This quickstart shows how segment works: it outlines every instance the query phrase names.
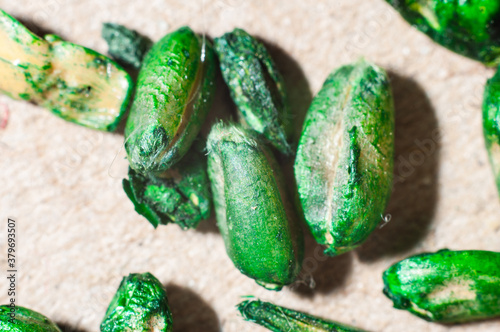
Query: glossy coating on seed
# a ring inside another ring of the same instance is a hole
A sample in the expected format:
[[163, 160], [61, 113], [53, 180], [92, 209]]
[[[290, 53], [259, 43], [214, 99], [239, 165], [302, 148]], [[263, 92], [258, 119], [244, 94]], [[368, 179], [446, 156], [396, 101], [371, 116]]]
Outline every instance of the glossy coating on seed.
[[122, 25], [111, 23], [104, 23], [102, 29], [102, 35], [109, 47], [108, 52], [116, 61], [125, 66], [133, 68], [138, 70], [140, 67], [144, 56], [151, 47], [153, 42], [148, 38], [141, 35], [136, 31], [129, 29]]
[[145, 217], [155, 228], [160, 224], [176, 223], [183, 229], [196, 228], [201, 221], [210, 217], [212, 202], [209, 178], [208, 180], [206, 156], [202, 153], [204, 146], [203, 142], [194, 143], [192, 147], [184, 157], [170, 169], [157, 176], [153, 174], [143, 175], [129, 168], [129, 179], [123, 179], [123, 188], [134, 205], [137, 212]]
[[140, 173], [159, 172], [165, 171], [181, 159], [188, 150], [196, 137], [211, 105], [213, 93], [215, 88], [215, 56], [210, 42], [197, 35], [188, 27], [183, 27], [167, 35], [153, 46], [145, 57], [138, 78], [136, 93], [125, 130], [125, 146], [131, 168]]
[[284, 154], [291, 154], [292, 150], [287, 140], [291, 133], [292, 127], [284, 81], [275, 64], [264, 45], [242, 29], [236, 29], [232, 32], [226, 34], [214, 40], [215, 49], [220, 61], [220, 65], [224, 79], [229, 87], [231, 96], [238, 108], [244, 124], [263, 135], [271, 144]]
[[412, 25], [429, 36], [436, 42], [455, 52], [490, 65], [499, 64], [500, 48], [500, 1], [494, 0], [386, 0]]
[[27, 29], [19, 22], [5, 12], [0, 10], [0, 74], [0, 91], [14, 99], [27, 100], [49, 109], [55, 114], [64, 119], [91, 128], [110, 131], [115, 129], [126, 110], [132, 91], [133, 85], [130, 77], [120, 66], [110, 59], [87, 48], [65, 41], [54, 35], [48, 35], [43, 39], [35, 35]]
[[384, 272], [383, 277], [385, 287], [384, 292], [394, 303], [394, 308], [405, 309], [426, 320], [444, 323], [457, 323], [496, 317], [500, 317], [500, 253], [484, 251], [455, 251], [444, 250], [434, 253], [427, 253], [414, 256], [398, 262]]
[[487, 81], [484, 92], [483, 105], [483, 130], [486, 146], [496, 182], [497, 187], [500, 193], [500, 71], [497, 70], [496, 74], [491, 79]]
[[348, 326], [340, 323], [322, 319], [302, 312], [293, 310], [255, 299], [242, 301], [237, 307], [245, 320], [256, 323], [274, 332], [359, 332], [363, 332], [363, 330]]
[[51, 320], [39, 313], [23, 307], [17, 306], [15, 308], [15, 318], [13, 323], [10, 316], [11, 308], [7, 305], [2, 305], [0, 308], [0, 331], [23, 332], [62, 332]]
[[317, 242], [328, 247], [324, 252], [329, 255], [337, 255], [353, 249], [361, 244], [377, 226], [381, 220], [391, 191], [393, 164], [394, 136], [394, 113], [391, 89], [386, 73], [378, 67], [361, 59], [355, 64], [343, 66], [330, 74], [308, 110], [299, 144], [295, 165], [295, 174], [301, 203], [307, 223]]
[[303, 256], [303, 237], [296, 223], [295, 217], [286, 195], [279, 168], [270, 151], [258, 139], [253, 131], [243, 129], [238, 126], [219, 123], [213, 127], [207, 141], [208, 159], [208, 170], [211, 183], [218, 226], [225, 243], [227, 253], [237, 268], [244, 274], [254, 279], [261, 285], [269, 289], [278, 290], [294, 281], [299, 273]]
[[161, 283], [151, 273], [145, 273], [141, 274], [131, 274], [123, 279], [119, 287], [108, 308], [100, 327], [102, 332], [171, 332], [173, 324], [172, 317], [169, 307], [166, 293]]

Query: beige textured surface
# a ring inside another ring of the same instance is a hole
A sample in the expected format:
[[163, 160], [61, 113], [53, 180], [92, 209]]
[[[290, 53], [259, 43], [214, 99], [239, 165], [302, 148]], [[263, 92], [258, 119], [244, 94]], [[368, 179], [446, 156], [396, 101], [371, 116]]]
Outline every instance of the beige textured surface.
[[[500, 250], [500, 206], [483, 143], [480, 106], [484, 82], [493, 72], [480, 64], [447, 51], [412, 29], [383, 0], [307, 0], [269, 1], [227, 0], [201, 1], [162, 0], [140, 1], [110, 0], [0, 0], [0, 7], [26, 22], [34, 24], [45, 32], [53, 32], [73, 41], [106, 53], [106, 46], [100, 35], [101, 23], [109, 21], [125, 24], [156, 40], [177, 27], [188, 24], [198, 31], [217, 36], [238, 26], [267, 41], [292, 90], [296, 110], [305, 108], [332, 69], [363, 55], [391, 71], [396, 101], [396, 183], [388, 211], [392, 216], [390, 223], [375, 233], [360, 250], [332, 259], [325, 259], [309, 238], [304, 273], [315, 279], [316, 289], [310, 290], [305, 286], [276, 293], [266, 291], [238, 272], [226, 256], [222, 241], [212, 221], [195, 231], [182, 232], [176, 225], [154, 229], [136, 213], [120, 187], [127, 166], [121, 150], [123, 135], [97, 132], [62, 121], [43, 109], [0, 96], [0, 106], [5, 105], [11, 110], [7, 128], [0, 130], [0, 206], [1, 214], [0, 263], [5, 271], [5, 221], [8, 215], [18, 222], [19, 304], [41, 312], [67, 327], [67, 331], [96, 332], [107, 305], [124, 274], [151, 271], [167, 286], [177, 331], [264, 331], [239, 319], [234, 307], [242, 295], [252, 294], [267, 300], [374, 331], [452, 331], [449, 327], [428, 323], [405, 312], [396, 310], [382, 293], [381, 272], [392, 263], [410, 254], [444, 248]], [[453, 327], [454, 332], [500, 330], [500, 320]], [[227, 102], [227, 90], [220, 87], [214, 111], [221, 112], [231, 107]], [[6, 280], [2, 276], [0, 283], [0, 302], [6, 302]]]

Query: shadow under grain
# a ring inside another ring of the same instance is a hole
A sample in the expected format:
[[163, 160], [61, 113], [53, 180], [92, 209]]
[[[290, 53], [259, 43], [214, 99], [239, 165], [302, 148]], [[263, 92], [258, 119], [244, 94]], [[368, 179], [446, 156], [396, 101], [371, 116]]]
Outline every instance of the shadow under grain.
[[288, 54], [285, 50], [278, 46], [261, 38], [258, 38], [265, 46], [275, 63], [278, 70], [283, 77], [290, 107], [290, 115], [293, 126], [293, 145], [295, 147], [300, 137], [304, 120], [308, 109], [311, 103], [313, 96], [307, 79], [305, 74], [297, 61]]
[[201, 129], [201, 134], [203, 137], [207, 137], [213, 125], [221, 120], [225, 122], [231, 121], [232, 122], [237, 122], [236, 110], [236, 106], [231, 98], [229, 90], [222, 76], [219, 60], [217, 58], [215, 62], [216, 70], [216, 78], [215, 80], [216, 88], [212, 105], [209, 111], [206, 119]]
[[173, 332], [180, 332], [188, 331], [193, 332], [218, 332], [221, 330], [219, 320], [213, 308], [208, 304], [198, 295], [188, 288], [183, 287], [170, 283], [165, 286], [166, 288], [169, 304], [173, 317]]
[[41, 16], [37, 19], [36, 14], [34, 17], [30, 18], [22, 16], [23, 17], [13, 17], [17, 20], [28, 29], [32, 32], [38, 36], [43, 39], [45, 35], [53, 34], [56, 35], [60, 36], [62, 38], [61, 34], [49, 29], [43, 27], [38, 23], [35, 21], [44, 21]]
[[479, 320], [467, 322], [457, 323], [436, 323], [444, 327], [449, 328], [458, 327], [458, 326], [462, 328], [471, 327], [471, 328], [475, 325], [485, 324], [483, 325], [495, 324], [494, 327], [497, 324], [500, 324], [500, 317], [494, 317], [490, 318], [482, 319]]
[[434, 110], [425, 92], [419, 84], [410, 78], [400, 76], [389, 71], [395, 102], [395, 157], [393, 191], [385, 213], [391, 215], [391, 220], [381, 228], [377, 229], [371, 236], [357, 251], [360, 261], [373, 261], [385, 256], [390, 256], [407, 252], [416, 246], [427, 234], [434, 215], [438, 199], [438, 167], [441, 147], [440, 138], [440, 131]]
[[212, 233], [216, 234], [220, 233], [216, 223], [215, 215], [213, 211], [212, 214], [210, 218], [206, 220], [201, 221], [197, 227], [194, 229], [198, 232], [203, 233]]
[[[92, 332], [87, 330], [76, 327], [67, 322], [56, 322], [56, 324], [60, 329], [63, 332]], [[98, 328], [95, 329], [98, 330]]]
[[330, 257], [323, 254], [325, 247], [317, 244], [313, 237], [307, 232], [305, 232], [305, 254], [302, 269], [296, 282], [290, 286], [290, 290], [305, 297], [313, 297], [317, 294], [327, 294], [338, 288], [343, 286], [352, 270], [352, 254], [348, 253], [334, 257]]

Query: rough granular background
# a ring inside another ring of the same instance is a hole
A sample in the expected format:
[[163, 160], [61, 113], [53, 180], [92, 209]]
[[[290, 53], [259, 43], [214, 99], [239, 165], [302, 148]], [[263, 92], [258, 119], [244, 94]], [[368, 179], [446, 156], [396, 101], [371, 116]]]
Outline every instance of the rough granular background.
[[[326, 259], [317, 245], [308, 237], [302, 284], [277, 293], [266, 291], [237, 271], [227, 256], [213, 219], [194, 230], [183, 232], [176, 224], [155, 229], [136, 212], [120, 186], [128, 165], [124, 159], [122, 134], [93, 131], [61, 120], [48, 111], [27, 103], [0, 96], [0, 116], [9, 115], [7, 126], [0, 129], [0, 203], [1, 215], [0, 263], [6, 271], [6, 218], [11, 217], [17, 221], [18, 304], [38, 311], [54, 319], [69, 332], [98, 332], [100, 321], [122, 277], [132, 272], [152, 272], [166, 285], [175, 320], [175, 331], [265, 331], [254, 324], [242, 322], [234, 307], [244, 295], [252, 294], [269, 301], [374, 331], [450, 331], [500, 331], [500, 320], [495, 320], [452, 327], [428, 323], [396, 308], [382, 293], [381, 274], [389, 265], [411, 254], [444, 248], [500, 250], [500, 204], [484, 146], [481, 124], [481, 106], [484, 83], [494, 72], [481, 64], [447, 51], [411, 27], [383, 0], [328, 0], [248, 1], [242, 0], [192, 1], [170, 0], [133, 1], [111, 0], [0, 0], [0, 7], [21, 20], [38, 33], [55, 33], [68, 40], [106, 53], [107, 48], [100, 36], [102, 22], [117, 22], [137, 30], [155, 40], [185, 24], [214, 38], [238, 26], [265, 40], [288, 83], [295, 113], [303, 113], [329, 73], [335, 68], [363, 56], [388, 70], [392, 79], [396, 108], [396, 155], [394, 191], [387, 211], [392, 217], [390, 222], [375, 232], [361, 248], [339, 257]], [[219, 76], [219, 88], [211, 120], [234, 110]], [[6, 279], [2, 276], [0, 284], [0, 303], [8, 300]]]

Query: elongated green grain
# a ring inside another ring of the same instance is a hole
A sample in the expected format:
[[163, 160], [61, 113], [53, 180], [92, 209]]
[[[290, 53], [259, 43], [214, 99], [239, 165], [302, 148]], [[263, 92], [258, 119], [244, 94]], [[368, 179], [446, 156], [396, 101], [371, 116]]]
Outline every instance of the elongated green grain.
[[139, 73], [136, 93], [125, 130], [125, 147], [131, 167], [136, 171], [144, 174], [154, 172], [159, 173], [168, 169], [183, 157], [196, 137], [211, 105], [213, 93], [215, 88], [215, 57], [210, 42], [197, 35], [189, 27], [184, 27], [167, 35], [155, 44], [146, 55]]
[[295, 163], [295, 173], [300, 199], [308, 225], [317, 242], [329, 247], [324, 251], [330, 255], [337, 255], [348, 251], [360, 245], [378, 225], [382, 218], [391, 190], [393, 165], [394, 125], [394, 115], [392, 95], [387, 75], [381, 68], [363, 60], [354, 64], [344, 66], [335, 71], [328, 77], [319, 93], [314, 99], [307, 113]]
[[363, 330], [352, 327], [336, 322], [327, 320], [307, 314], [303, 312], [297, 311], [255, 299], [242, 301], [237, 307], [245, 320], [256, 323], [274, 332], [363, 332]]
[[232, 99], [236, 104], [245, 125], [260, 133], [275, 147], [284, 154], [292, 154], [292, 149], [288, 141], [291, 131], [291, 118], [284, 81], [273, 60], [264, 45], [242, 29], [237, 29], [215, 39], [215, 50], [219, 58], [223, 77], [229, 87]]
[[426, 320], [444, 323], [457, 323], [496, 317], [500, 317], [500, 253], [495, 252], [470, 250], [466, 251], [455, 251], [443, 250], [435, 253], [426, 253], [410, 257], [393, 265], [383, 273], [383, 278], [385, 286], [384, 292], [394, 303], [394, 307], [406, 310]]
[[292, 210], [288, 205], [288, 201], [278, 166], [271, 153], [258, 139], [254, 133], [234, 125], [217, 124], [212, 129], [207, 141], [209, 177], [212, 183], [212, 190], [218, 225], [225, 243], [227, 252], [235, 265], [242, 273], [254, 279], [261, 285], [269, 289], [278, 290], [295, 280], [299, 272], [303, 256], [303, 238], [298, 227]]
[[483, 103], [483, 130], [486, 146], [488, 152], [490, 163], [492, 167], [498, 191], [500, 192], [500, 71], [497, 70], [496, 74], [491, 79], [487, 81], [484, 92]]
[[500, 48], [500, 1], [494, 0], [386, 0], [413, 26], [426, 34], [436, 42], [455, 52], [490, 65], [499, 64]]

